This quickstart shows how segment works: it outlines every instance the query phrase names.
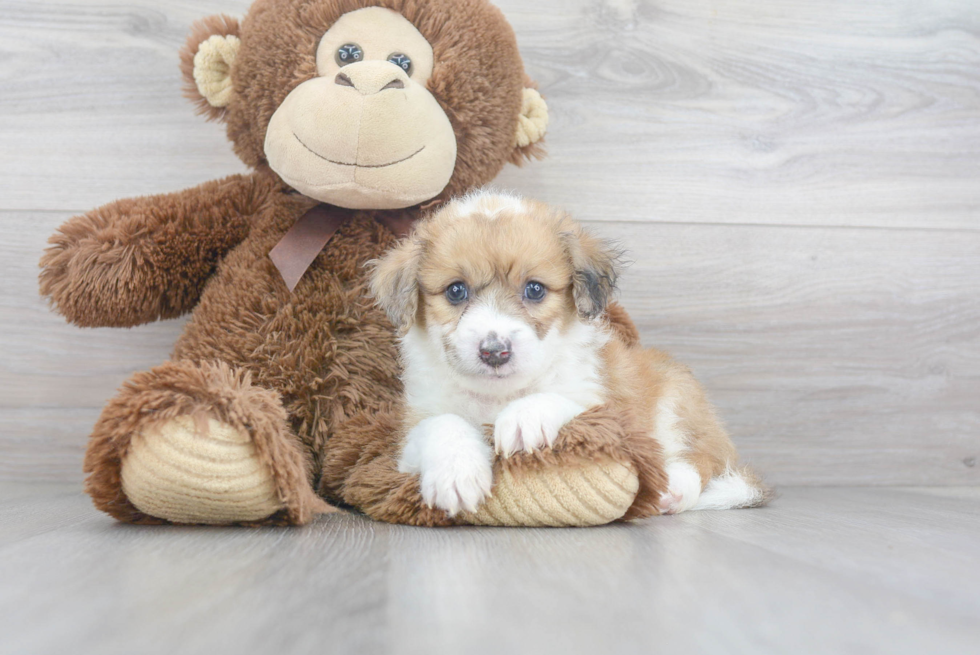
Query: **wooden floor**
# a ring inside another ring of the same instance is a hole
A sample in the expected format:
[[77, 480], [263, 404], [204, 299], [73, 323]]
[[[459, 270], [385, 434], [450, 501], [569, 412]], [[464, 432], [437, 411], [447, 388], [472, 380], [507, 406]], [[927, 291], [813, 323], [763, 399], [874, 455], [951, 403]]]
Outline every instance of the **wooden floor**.
[[506, 654], [591, 653], [826, 653], [944, 655], [976, 653], [980, 629], [980, 490], [960, 488], [789, 488], [769, 509], [691, 513], [596, 529], [420, 529], [374, 523], [359, 516], [331, 515], [304, 529], [220, 529], [135, 527], [118, 524], [94, 510], [76, 488], [54, 485], [7, 484], [0, 491], [0, 654], [344, 653]]

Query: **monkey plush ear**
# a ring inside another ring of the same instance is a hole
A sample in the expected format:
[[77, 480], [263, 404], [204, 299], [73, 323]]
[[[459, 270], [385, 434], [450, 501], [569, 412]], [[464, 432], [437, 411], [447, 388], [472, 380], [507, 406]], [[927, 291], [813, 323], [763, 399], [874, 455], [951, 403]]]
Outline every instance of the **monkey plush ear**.
[[616, 289], [616, 285], [622, 266], [621, 252], [612, 247], [609, 243], [597, 238], [581, 228], [576, 226], [574, 230], [564, 234], [573, 269], [573, 277], [572, 281], [574, 301], [581, 316], [590, 319], [596, 318], [604, 312]]
[[222, 119], [233, 95], [231, 71], [240, 46], [238, 21], [230, 17], [221, 15], [206, 18], [196, 23], [181, 53], [181, 67], [185, 83], [184, 91], [186, 96], [195, 102], [199, 112], [207, 116], [209, 120]]
[[386, 313], [400, 336], [404, 335], [413, 324], [418, 310], [418, 298], [419, 294], [418, 277], [422, 249], [421, 244], [410, 236], [379, 260], [374, 260], [368, 264], [374, 268], [370, 283], [370, 290], [377, 303]]
[[[512, 162], [519, 165], [526, 159], [539, 158], [543, 157], [544, 151], [540, 144], [546, 133], [549, 121], [548, 107], [544, 99], [536, 89], [526, 86], [523, 91], [523, 97], [521, 111], [518, 117], [518, 123], [515, 138], [515, 150], [512, 158]], [[531, 84], [529, 78], [526, 83]]]
[[524, 88], [521, 112], [518, 121], [516, 140], [517, 147], [522, 148], [538, 142], [544, 137], [549, 121], [548, 108], [546, 102], [536, 89]]

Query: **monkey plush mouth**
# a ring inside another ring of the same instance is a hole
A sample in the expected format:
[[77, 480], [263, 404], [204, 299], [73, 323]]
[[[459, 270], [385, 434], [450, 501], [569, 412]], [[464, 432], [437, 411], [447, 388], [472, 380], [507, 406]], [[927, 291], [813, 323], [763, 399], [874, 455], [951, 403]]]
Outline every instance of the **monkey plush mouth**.
[[413, 158], [424, 150], [426, 146], [423, 146], [412, 154], [400, 159], [385, 164], [371, 165], [343, 162], [330, 159], [316, 152], [302, 141], [294, 131], [293, 136], [304, 148], [317, 157], [327, 162], [342, 166], [362, 168], [369, 168], [373, 169], [389, 167], [406, 161]]

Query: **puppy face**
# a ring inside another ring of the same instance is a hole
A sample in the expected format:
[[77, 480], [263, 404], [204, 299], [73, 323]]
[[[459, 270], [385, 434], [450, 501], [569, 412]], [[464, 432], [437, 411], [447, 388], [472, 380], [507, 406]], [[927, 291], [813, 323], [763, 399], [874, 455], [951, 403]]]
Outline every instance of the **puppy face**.
[[597, 317], [604, 311], [618, 275], [618, 254], [580, 228], [564, 213], [537, 202], [480, 192], [454, 202], [417, 225], [415, 233], [377, 263], [372, 280], [372, 292], [401, 333], [412, 339], [423, 339], [457, 375], [465, 379], [522, 381], [543, 372], [561, 355], [573, 327]]

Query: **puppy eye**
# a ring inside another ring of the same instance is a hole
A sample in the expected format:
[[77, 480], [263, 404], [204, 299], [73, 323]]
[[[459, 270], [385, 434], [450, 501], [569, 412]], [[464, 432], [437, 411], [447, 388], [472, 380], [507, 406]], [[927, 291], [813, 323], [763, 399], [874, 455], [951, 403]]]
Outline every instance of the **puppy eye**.
[[358, 62], [363, 60], [363, 52], [359, 45], [353, 44], [345, 44], [338, 49], [336, 56], [336, 62], [342, 67], [346, 65]]
[[412, 69], [412, 62], [408, 56], [400, 53], [393, 53], [388, 57], [387, 61], [400, 67], [406, 74], [411, 75]]
[[456, 282], [447, 287], [445, 294], [447, 299], [451, 304], [456, 305], [466, 301], [468, 297], [468, 290], [465, 284], [461, 282]]
[[545, 287], [541, 283], [535, 282], [529, 282], [525, 288], [524, 295], [526, 299], [537, 302], [542, 300], [545, 296], [547, 291]]

